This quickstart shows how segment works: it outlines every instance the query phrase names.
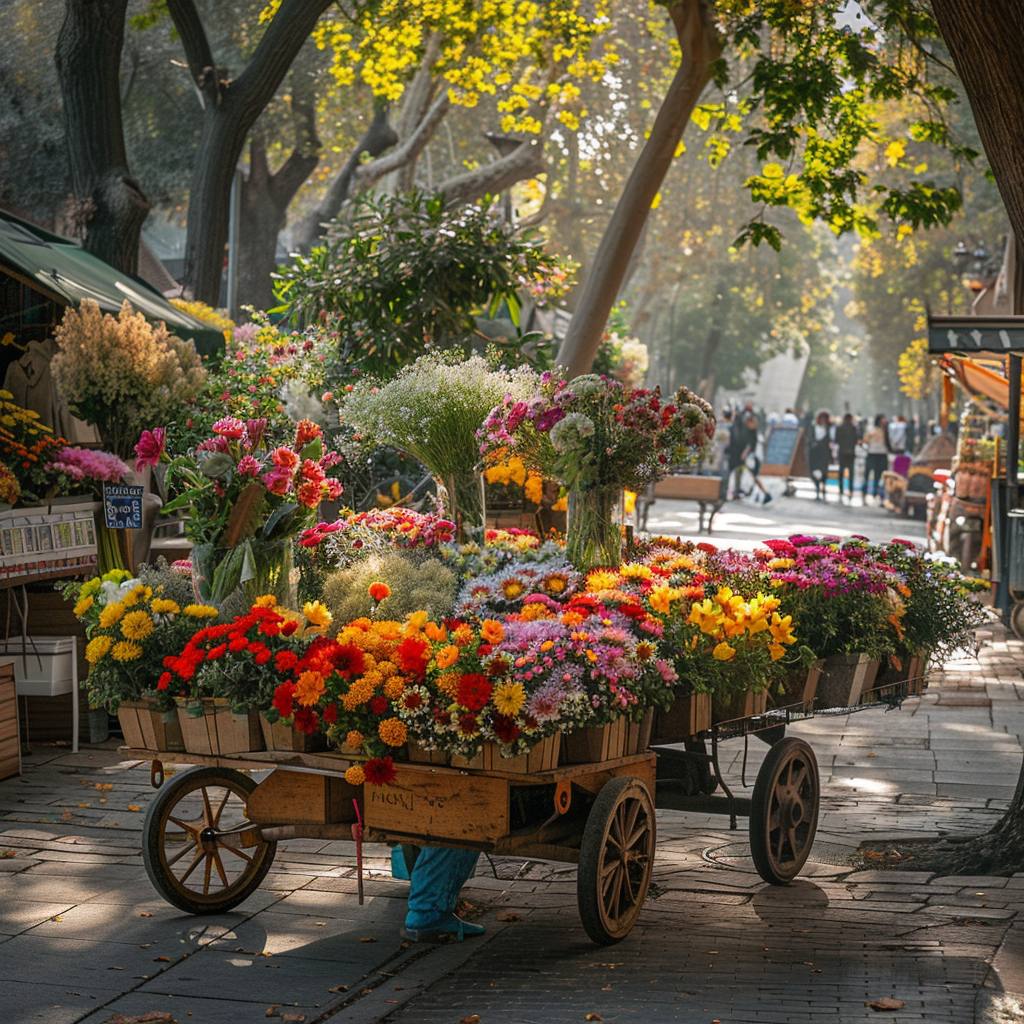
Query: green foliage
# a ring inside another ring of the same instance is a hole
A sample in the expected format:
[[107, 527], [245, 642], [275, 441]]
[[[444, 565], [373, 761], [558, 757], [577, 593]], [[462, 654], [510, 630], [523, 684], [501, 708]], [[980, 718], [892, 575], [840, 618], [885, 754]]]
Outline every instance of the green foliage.
[[335, 623], [345, 623], [371, 614], [374, 605], [367, 590], [372, 582], [384, 582], [390, 587], [391, 595], [383, 600], [376, 609], [375, 617], [384, 620], [401, 620], [412, 611], [425, 610], [431, 620], [439, 621], [452, 613], [459, 583], [454, 572], [437, 559], [422, 560], [394, 550], [378, 552], [326, 577], [323, 590], [323, 600], [331, 612]]
[[559, 265], [536, 242], [515, 236], [482, 205], [448, 208], [443, 195], [415, 191], [394, 196], [362, 195], [348, 216], [331, 224], [325, 243], [281, 270], [275, 291], [286, 313], [310, 321], [319, 320], [327, 325], [340, 363], [379, 375], [390, 375], [431, 348], [465, 344], [474, 331], [474, 316], [489, 307], [492, 315], [506, 302], [514, 324], [518, 320], [519, 290], [529, 288], [543, 293], [548, 281], [560, 274]]

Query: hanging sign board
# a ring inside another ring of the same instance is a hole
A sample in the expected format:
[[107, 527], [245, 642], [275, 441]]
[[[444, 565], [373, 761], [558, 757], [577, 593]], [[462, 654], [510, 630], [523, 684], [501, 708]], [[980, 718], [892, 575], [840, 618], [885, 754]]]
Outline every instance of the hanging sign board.
[[1002, 354], [1009, 352], [1024, 353], [1024, 316], [989, 317], [985, 316], [930, 316], [928, 322], [928, 349], [930, 353], [962, 353], [967, 354], [984, 352]]
[[143, 486], [130, 486], [114, 485], [105, 483], [103, 487], [103, 496], [105, 523], [108, 529], [142, 529]]
[[760, 472], [763, 475], [788, 477], [801, 475], [796, 464], [800, 459], [803, 452], [803, 429], [797, 426], [774, 425], [770, 429], [764, 441], [764, 456]]

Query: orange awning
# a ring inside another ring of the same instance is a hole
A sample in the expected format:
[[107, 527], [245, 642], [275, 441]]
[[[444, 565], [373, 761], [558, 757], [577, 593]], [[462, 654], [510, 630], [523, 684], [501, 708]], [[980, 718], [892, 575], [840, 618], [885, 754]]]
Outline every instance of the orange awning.
[[1009, 409], [1009, 382], [1006, 377], [969, 358], [948, 355], [941, 358], [941, 367], [948, 373], [972, 395], [985, 397], [995, 402], [1003, 409]]

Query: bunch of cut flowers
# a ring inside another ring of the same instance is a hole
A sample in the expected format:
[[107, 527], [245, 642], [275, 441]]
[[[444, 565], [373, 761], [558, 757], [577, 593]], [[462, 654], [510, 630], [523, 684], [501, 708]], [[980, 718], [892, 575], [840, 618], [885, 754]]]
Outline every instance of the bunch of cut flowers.
[[298, 544], [312, 551], [317, 562], [326, 570], [341, 568], [357, 558], [365, 557], [373, 552], [392, 548], [433, 550], [455, 537], [455, 525], [437, 514], [422, 513], [398, 507], [358, 512], [347, 510], [333, 523], [318, 523], [302, 532]]
[[173, 706], [164, 681], [164, 660], [167, 650], [178, 650], [196, 630], [200, 622], [216, 618], [216, 608], [183, 601], [192, 588], [184, 577], [165, 568], [153, 570], [143, 568], [140, 579], [120, 568], [82, 583], [76, 582], [63, 587], [63, 598], [74, 601], [74, 615], [84, 624], [88, 640], [84, 654], [90, 667], [87, 682], [91, 707], [103, 706], [113, 713], [122, 702], [147, 698], [157, 700], [164, 711]]
[[536, 595], [542, 595], [560, 602], [567, 600], [582, 587], [584, 577], [562, 557], [538, 564], [515, 562], [498, 571], [470, 577], [463, 585], [455, 606], [455, 613], [460, 616], [495, 617], [521, 610], [525, 601]]

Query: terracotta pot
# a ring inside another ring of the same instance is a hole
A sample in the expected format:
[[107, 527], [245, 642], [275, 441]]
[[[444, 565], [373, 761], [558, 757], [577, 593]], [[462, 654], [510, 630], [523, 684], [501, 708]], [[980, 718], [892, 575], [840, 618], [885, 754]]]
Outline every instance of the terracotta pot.
[[667, 711], [655, 711], [652, 732], [651, 743], [670, 743], [681, 742], [709, 729], [711, 725], [711, 694], [704, 692], [694, 692], [683, 694], [677, 693], [673, 703]]
[[562, 764], [581, 764], [605, 761], [623, 757], [625, 753], [627, 722], [623, 716], [610, 723], [594, 728], [577, 730], [564, 736], [562, 747]]
[[816, 709], [854, 707], [859, 703], [865, 690], [871, 690], [879, 667], [879, 661], [870, 658], [866, 653], [853, 655], [833, 655], [825, 659], [821, 671], [814, 705]]

